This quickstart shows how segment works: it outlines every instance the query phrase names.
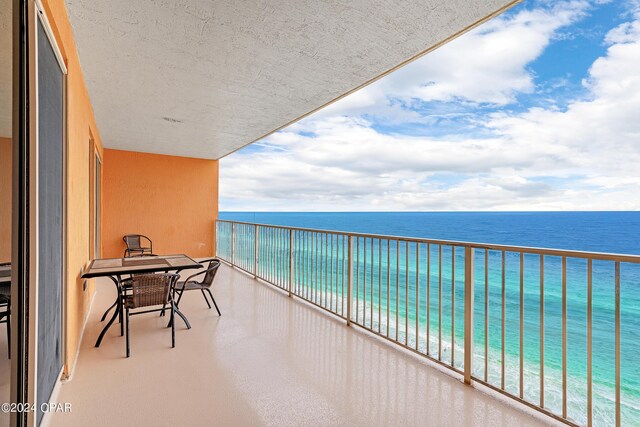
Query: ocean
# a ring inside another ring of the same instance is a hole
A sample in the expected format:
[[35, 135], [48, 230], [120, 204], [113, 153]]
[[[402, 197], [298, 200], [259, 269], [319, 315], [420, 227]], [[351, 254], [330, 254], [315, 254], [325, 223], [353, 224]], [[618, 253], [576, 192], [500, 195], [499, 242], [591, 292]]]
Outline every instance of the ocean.
[[[305, 213], [281, 212], [220, 212], [220, 219], [266, 224], [383, 235], [624, 254], [640, 254], [640, 212], [383, 212]], [[444, 359], [454, 357], [456, 367], [461, 368], [463, 357], [461, 346], [464, 340], [464, 258], [461, 250], [452, 255], [455, 260], [455, 281], [451, 280], [452, 268], [445, 263], [443, 270], [442, 309], [435, 307], [430, 311], [429, 323], [423, 310], [415, 317], [411, 299], [416, 292], [412, 281], [406, 295], [408, 307], [393, 297], [378, 296], [373, 289], [382, 290], [383, 282], [379, 279], [367, 290], [366, 280], [355, 288], [364, 295], [371, 291], [371, 298], [357, 305], [358, 314], [389, 308], [399, 316], [399, 325], [417, 323], [422, 331], [428, 325], [442, 325], [443, 342], [451, 342], [451, 326], [454, 319], [455, 348], [443, 348]], [[613, 263], [593, 261], [593, 425], [614, 425], [615, 373], [614, 352], [615, 274]], [[580, 424], [586, 424], [587, 392], [587, 288], [586, 261], [570, 258], [567, 262], [567, 415]], [[640, 425], [640, 264], [622, 263], [620, 276], [621, 344], [621, 412], [623, 425]], [[562, 397], [561, 262], [559, 257], [546, 257], [544, 275], [544, 406], [557, 413], [561, 412]], [[538, 255], [524, 255], [524, 399], [537, 403], [540, 399], [540, 272]], [[520, 280], [518, 272], [519, 258], [518, 253], [508, 253], [506, 258], [505, 351], [505, 390], [518, 395], [520, 350], [519, 344]], [[502, 313], [501, 254], [490, 251], [488, 277], [488, 365], [487, 377], [489, 383], [500, 386], [502, 353], [501, 327]], [[474, 291], [474, 376], [484, 378], [485, 309], [484, 255], [476, 253], [476, 284]], [[427, 334], [416, 333], [414, 329], [399, 333], [417, 336], [406, 340], [426, 348]], [[391, 269], [382, 256], [381, 265], [370, 265], [371, 271]], [[382, 320], [371, 315], [368, 325], [376, 330]], [[398, 280], [404, 284], [404, 275], [414, 276], [407, 263], [407, 272], [398, 271]], [[417, 290], [418, 298], [423, 303], [427, 295], [424, 287]], [[421, 282], [426, 283], [426, 268], [417, 272]], [[431, 283], [437, 283], [437, 268], [431, 268]], [[432, 349], [438, 346], [431, 329], [429, 340]], [[431, 255], [432, 266], [436, 267], [438, 254], [436, 249]], [[403, 249], [390, 247], [392, 258]], [[402, 256], [414, 258], [408, 246]], [[451, 259], [451, 252], [445, 249], [443, 260]], [[372, 246], [374, 254], [384, 249]], [[430, 298], [439, 298], [435, 288]], [[452, 300], [455, 305], [452, 317]]]

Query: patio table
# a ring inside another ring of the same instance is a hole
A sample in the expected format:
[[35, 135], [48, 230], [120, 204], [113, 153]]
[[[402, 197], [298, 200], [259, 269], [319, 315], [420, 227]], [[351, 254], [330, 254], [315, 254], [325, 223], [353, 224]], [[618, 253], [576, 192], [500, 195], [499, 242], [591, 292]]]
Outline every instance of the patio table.
[[[183, 254], [176, 255], [154, 256], [144, 256], [124, 258], [95, 259], [90, 262], [81, 277], [86, 279], [90, 278], [107, 277], [111, 279], [115, 285], [117, 290], [117, 298], [112, 307], [116, 306], [114, 313], [101, 332], [96, 342], [95, 347], [99, 347], [106, 333], [115, 321], [116, 317], [120, 317], [121, 333], [123, 336], [122, 307], [121, 294], [122, 296], [121, 276], [124, 274], [132, 274], [151, 273], [163, 271], [174, 271], [178, 272], [187, 269], [191, 269], [202, 268], [202, 265], [188, 256]], [[188, 328], [191, 327], [186, 317], [176, 308], [176, 313], [183, 319]]]

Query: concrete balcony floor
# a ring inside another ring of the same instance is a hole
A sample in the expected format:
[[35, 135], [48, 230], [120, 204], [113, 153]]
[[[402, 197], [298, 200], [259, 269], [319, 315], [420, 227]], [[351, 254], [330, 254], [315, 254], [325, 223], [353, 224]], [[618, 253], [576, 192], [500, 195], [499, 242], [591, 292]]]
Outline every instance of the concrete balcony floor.
[[183, 425], [200, 426], [344, 426], [545, 426], [545, 419], [472, 387], [445, 373], [423, 358], [399, 349], [311, 306], [233, 269], [223, 265], [215, 282], [213, 292], [223, 316], [208, 308], [199, 292], [186, 293], [180, 305], [194, 327], [188, 331], [178, 318], [175, 349], [170, 349], [170, 330], [166, 328], [166, 319], [153, 314], [134, 316], [131, 322], [132, 356], [125, 359], [125, 342], [117, 327], [112, 327], [99, 349], [92, 346], [102, 326], [98, 318], [115, 297], [115, 289], [109, 281], [99, 281], [73, 379], [62, 384], [57, 401], [72, 403], [72, 412], [52, 414], [50, 426], [148, 425], [165, 426]]

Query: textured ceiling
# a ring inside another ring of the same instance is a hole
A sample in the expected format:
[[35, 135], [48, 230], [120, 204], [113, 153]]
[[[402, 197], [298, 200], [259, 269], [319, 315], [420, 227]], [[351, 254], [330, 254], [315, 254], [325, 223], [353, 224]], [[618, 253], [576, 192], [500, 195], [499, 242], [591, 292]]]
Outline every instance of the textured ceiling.
[[12, 36], [11, 25], [12, 21], [11, 0], [0, 0], [0, 137], [12, 137], [12, 122], [11, 118], [12, 112], [12, 48]]
[[66, 0], [81, 62], [103, 143], [109, 148], [206, 158], [220, 158], [303, 116], [454, 35], [513, 2], [509, 0], [425, 0], [421, 1], [305, 0], [136, 0]]

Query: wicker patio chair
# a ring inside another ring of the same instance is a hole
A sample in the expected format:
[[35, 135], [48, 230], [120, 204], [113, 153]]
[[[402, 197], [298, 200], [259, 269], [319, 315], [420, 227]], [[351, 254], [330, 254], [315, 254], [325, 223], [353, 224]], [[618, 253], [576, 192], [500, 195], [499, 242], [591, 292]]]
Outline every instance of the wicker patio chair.
[[[141, 275], [152, 274], [156, 273], [134, 273], [128, 275], [128, 277], [119, 277], [122, 292], [126, 294], [131, 290], [131, 281], [132, 277]], [[115, 308], [117, 301], [116, 301], [104, 312], [102, 316], [100, 321], [103, 322], [106, 318], [111, 310]], [[165, 269], [164, 273], [169, 273], [169, 271]], [[146, 256], [158, 256], [152, 254]]]
[[153, 250], [152, 243], [151, 239], [146, 236], [137, 234], [123, 236], [123, 240], [127, 247], [124, 252], [124, 257], [138, 256], [145, 255], [153, 255]]
[[[131, 293], [123, 296], [123, 306], [125, 310], [126, 350], [126, 357], [130, 357], [130, 335], [129, 326], [130, 316], [135, 315], [159, 311], [163, 311], [168, 304], [170, 311], [170, 320], [169, 324], [171, 328], [172, 348], [175, 347], [175, 323], [174, 319], [177, 308], [173, 298], [176, 283], [179, 276], [175, 274], [149, 274], [147, 275], [136, 275], [131, 278]], [[158, 306], [158, 308], [141, 311], [132, 312], [131, 310], [154, 306]]]
[[[208, 260], [201, 261], [200, 263], [209, 262], [208, 267], [204, 270], [190, 276], [185, 281], [178, 281], [175, 287], [175, 291], [178, 296], [176, 304], [178, 306], [185, 291], [196, 290], [200, 290], [210, 310], [212, 308], [206, 295], [208, 293], [217, 311], [219, 316], [221, 315], [220, 311], [210, 289], [212, 285], [221, 262], [217, 259], [213, 258]], [[191, 280], [202, 275], [204, 275], [203, 279], [200, 281]]]

